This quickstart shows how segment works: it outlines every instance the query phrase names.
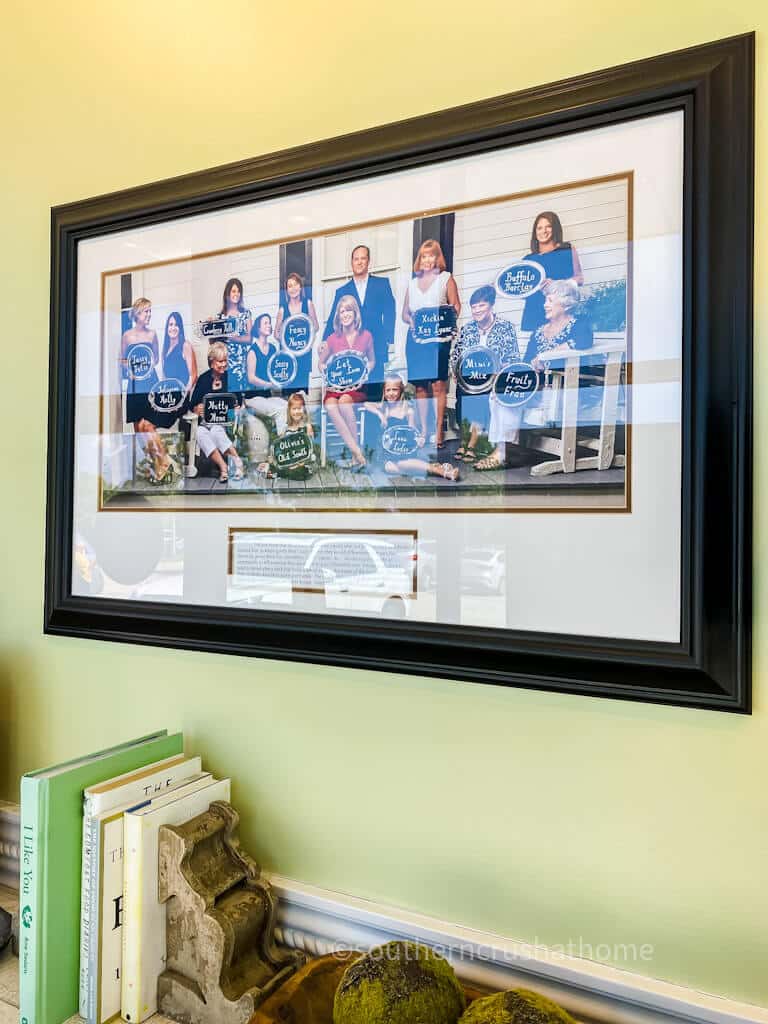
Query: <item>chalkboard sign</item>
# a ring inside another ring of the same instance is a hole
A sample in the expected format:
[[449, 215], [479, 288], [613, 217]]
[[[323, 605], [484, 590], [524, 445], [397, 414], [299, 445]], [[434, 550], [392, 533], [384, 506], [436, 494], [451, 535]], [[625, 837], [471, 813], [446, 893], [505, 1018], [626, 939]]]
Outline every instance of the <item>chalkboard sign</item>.
[[276, 387], [288, 387], [296, 378], [298, 370], [298, 362], [292, 353], [287, 351], [276, 351], [270, 357], [267, 364], [267, 377]]
[[212, 340], [223, 338], [231, 334], [245, 335], [247, 331], [248, 313], [242, 313], [236, 316], [220, 316], [198, 323], [198, 332], [202, 338]]
[[213, 392], [205, 395], [203, 399], [203, 419], [206, 424], [225, 424], [234, 418], [234, 411], [238, 404], [237, 395], [226, 392]]
[[151, 407], [157, 411], [169, 413], [178, 411], [183, 407], [186, 390], [184, 384], [176, 378], [167, 378], [157, 383], [149, 393], [148, 400]]
[[311, 321], [306, 315], [297, 314], [287, 318], [282, 327], [282, 343], [284, 348], [296, 356], [302, 355], [310, 349], [313, 341], [314, 329]]
[[418, 437], [418, 430], [408, 425], [399, 424], [388, 427], [382, 432], [381, 439], [382, 448], [387, 454], [397, 458], [403, 458], [413, 455], [419, 450]]
[[360, 353], [350, 349], [339, 353], [331, 357], [325, 365], [324, 375], [327, 389], [336, 392], [344, 392], [358, 389], [366, 382], [368, 375], [368, 363], [366, 358]]
[[278, 473], [303, 466], [312, 461], [314, 457], [314, 449], [312, 441], [304, 429], [293, 431], [286, 431], [274, 441], [272, 448], [272, 457]]
[[538, 389], [539, 381], [539, 375], [532, 365], [526, 362], [516, 361], [503, 366], [494, 380], [493, 390], [496, 401], [507, 407], [514, 408], [527, 404], [533, 397]]
[[419, 343], [450, 342], [456, 335], [457, 319], [455, 308], [451, 305], [443, 305], [432, 307], [425, 307], [412, 312], [413, 322], [412, 334], [413, 340]]
[[498, 360], [493, 350], [486, 346], [481, 345], [467, 350], [461, 357], [456, 368], [457, 378], [462, 390], [468, 394], [482, 394], [491, 390], [493, 380], [498, 368]]
[[151, 376], [153, 372], [155, 362], [154, 353], [151, 345], [143, 343], [138, 343], [131, 346], [127, 356], [127, 367], [130, 378], [135, 381], [140, 381], [145, 380]]
[[546, 270], [540, 263], [530, 260], [519, 260], [505, 267], [497, 276], [495, 284], [497, 292], [502, 296], [517, 298], [525, 298], [540, 290], [546, 277]]

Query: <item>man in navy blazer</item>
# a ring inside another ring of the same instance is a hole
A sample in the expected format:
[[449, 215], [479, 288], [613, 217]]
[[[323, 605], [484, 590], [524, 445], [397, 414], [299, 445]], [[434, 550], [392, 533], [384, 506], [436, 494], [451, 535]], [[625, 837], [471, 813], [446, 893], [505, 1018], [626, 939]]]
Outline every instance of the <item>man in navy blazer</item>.
[[370, 250], [366, 245], [358, 245], [353, 250], [351, 256], [352, 278], [337, 289], [327, 321], [323, 337], [327, 339], [334, 331], [333, 324], [337, 306], [341, 298], [347, 295], [353, 296], [360, 305], [363, 328], [372, 334], [375, 356], [375, 365], [367, 385], [368, 398], [372, 401], [379, 401], [382, 395], [385, 363], [388, 357], [388, 347], [393, 340], [396, 315], [394, 298], [389, 281], [386, 277], [377, 276], [369, 274]]

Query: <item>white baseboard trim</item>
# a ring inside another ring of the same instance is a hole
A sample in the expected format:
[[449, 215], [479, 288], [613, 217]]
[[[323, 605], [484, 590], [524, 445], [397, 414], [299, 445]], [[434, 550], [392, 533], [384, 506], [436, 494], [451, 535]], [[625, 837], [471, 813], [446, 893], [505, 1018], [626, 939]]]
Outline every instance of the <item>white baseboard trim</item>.
[[[588, 960], [562, 954], [500, 936], [336, 892], [329, 891], [274, 874], [265, 873], [278, 898], [276, 938], [282, 943], [316, 956], [344, 949], [366, 950], [391, 939], [412, 939], [436, 948], [451, 961], [461, 980], [476, 987], [499, 990], [526, 986], [564, 1005], [579, 1021], [600, 1024], [768, 1024], [768, 1009], [711, 995]], [[19, 805], [0, 802], [0, 884], [16, 890], [19, 882]]]
[[561, 954], [506, 938], [343, 894], [324, 890], [274, 874], [267, 875], [279, 900], [277, 940], [317, 956], [343, 949], [365, 950], [390, 939], [414, 939], [437, 948], [451, 962], [462, 981], [483, 988], [500, 990], [526, 986], [560, 1003], [579, 1020], [596, 1024], [671, 1024], [678, 1021], [699, 1024], [768, 1024], [768, 1009], [707, 994], [604, 965], [594, 961]]

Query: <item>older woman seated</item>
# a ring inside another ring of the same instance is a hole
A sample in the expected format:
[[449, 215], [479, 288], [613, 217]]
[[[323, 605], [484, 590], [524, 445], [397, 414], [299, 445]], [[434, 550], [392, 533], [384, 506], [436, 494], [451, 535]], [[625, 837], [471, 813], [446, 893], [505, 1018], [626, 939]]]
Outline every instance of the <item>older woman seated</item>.
[[[590, 323], [575, 314], [580, 300], [579, 287], [571, 280], [558, 280], [548, 283], [544, 304], [545, 322], [533, 331], [526, 350], [525, 360], [541, 373], [545, 374], [552, 369], [562, 367], [563, 361], [574, 349], [585, 350], [593, 346], [593, 331]], [[474, 466], [479, 470], [491, 470], [525, 461], [525, 457], [518, 449], [517, 456], [507, 448], [519, 445], [521, 424], [525, 413], [541, 404], [541, 390], [531, 403], [518, 408], [503, 406], [497, 402], [492, 402], [488, 438], [497, 446], [492, 454]]]
[[241, 479], [243, 475], [243, 464], [224, 426], [220, 424], [206, 424], [201, 421], [204, 411], [204, 399], [207, 394], [219, 392], [227, 393], [227, 366], [228, 354], [227, 345], [222, 342], [214, 342], [210, 347], [208, 353], [209, 370], [200, 375], [194, 388], [190, 402], [192, 410], [200, 419], [197, 434], [198, 443], [203, 454], [212, 461], [219, 471], [219, 481], [224, 482], [228, 481], [228, 472], [227, 457], [232, 458], [235, 468], [235, 479]]

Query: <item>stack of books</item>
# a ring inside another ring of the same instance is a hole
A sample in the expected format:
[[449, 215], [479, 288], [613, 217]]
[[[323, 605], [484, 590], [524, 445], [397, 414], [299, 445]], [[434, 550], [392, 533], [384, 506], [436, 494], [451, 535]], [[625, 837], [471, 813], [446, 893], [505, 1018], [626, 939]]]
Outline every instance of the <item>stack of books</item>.
[[102, 1024], [120, 1016], [132, 1024], [139, 1024], [156, 1011], [157, 981], [165, 962], [165, 907], [158, 902], [158, 836], [160, 825], [179, 825], [206, 811], [213, 801], [230, 799], [230, 779], [218, 780], [203, 769], [200, 756], [184, 756], [182, 734], [163, 731], [69, 762], [23, 776], [21, 787], [20, 967], [20, 1020], [26, 1024], [60, 1024], [78, 1011], [89, 1024]]

